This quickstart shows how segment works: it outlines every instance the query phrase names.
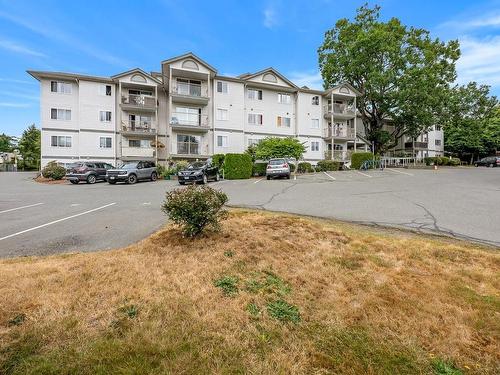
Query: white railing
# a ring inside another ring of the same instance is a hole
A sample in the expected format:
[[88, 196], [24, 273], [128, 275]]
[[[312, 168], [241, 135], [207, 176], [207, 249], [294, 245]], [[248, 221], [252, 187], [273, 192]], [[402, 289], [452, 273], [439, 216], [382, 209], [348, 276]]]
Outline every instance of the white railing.
[[154, 157], [155, 148], [151, 147], [136, 147], [122, 146], [122, 156], [131, 157]]
[[203, 89], [202, 85], [198, 84], [189, 83], [181, 82], [175, 82], [171, 89], [171, 93], [174, 94], [193, 97], [208, 97], [208, 89]]
[[122, 104], [125, 104], [138, 107], [149, 108], [156, 108], [156, 98], [152, 96], [141, 95], [133, 94], [129, 94], [127, 95], [123, 95], [122, 98]]
[[353, 128], [334, 128], [328, 127], [323, 129], [323, 137], [332, 138], [330, 137], [347, 138], [354, 139], [356, 136]]
[[411, 157], [390, 157], [384, 156], [380, 158], [380, 166], [384, 168], [389, 167], [406, 167], [421, 164], [424, 162], [423, 158]]
[[122, 122], [122, 131], [129, 132], [146, 133], [150, 134], [154, 134], [156, 133], [156, 129], [152, 127], [152, 123], [153, 122], [149, 121], [132, 120], [127, 122]]
[[332, 152], [331, 150], [325, 152], [325, 159], [328, 160], [344, 161], [345, 162], [350, 161], [352, 156], [353, 150], [334, 150], [333, 153], [333, 159], [332, 156]]
[[354, 116], [354, 106], [350, 104], [331, 103], [330, 104], [326, 104], [323, 108], [325, 113], [332, 114], [330, 113], [337, 114], [350, 115]]
[[208, 127], [208, 115], [193, 114], [180, 112], [173, 112], [171, 117], [170, 124], [173, 125], [182, 125], [200, 127]]

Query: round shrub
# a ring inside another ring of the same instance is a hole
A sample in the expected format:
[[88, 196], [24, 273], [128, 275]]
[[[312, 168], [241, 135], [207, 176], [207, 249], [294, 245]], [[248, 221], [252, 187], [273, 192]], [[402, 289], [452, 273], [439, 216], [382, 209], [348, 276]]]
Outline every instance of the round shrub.
[[317, 168], [315, 168], [319, 171], [336, 171], [340, 170], [341, 164], [340, 162], [332, 160], [319, 160], [317, 164]]
[[313, 172], [314, 170], [310, 162], [301, 162], [299, 164], [298, 163], [297, 172], [302, 173], [306, 173]]
[[56, 161], [51, 161], [42, 169], [42, 173], [43, 177], [52, 179], [53, 180], [61, 180], [66, 174], [66, 170], [63, 166], [58, 165]]
[[252, 173], [252, 160], [250, 155], [246, 153], [241, 154], [233, 153], [229, 153], [225, 155], [224, 162], [224, 179], [247, 179], [251, 177]]
[[215, 190], [207, 186], [200, 187], [196, 185], [191, 185], [186, 188], [182, 188], [167, 192], [165, 200], [162, 205], [162, 211], [166, 213], [175, 224], [180, 225], [185, 236], [192, 237], [199, 235], [207, 228], [216, 231], [220, 229], [220, 221], [227, 217], [227, 211], [223, 210], [223, 206], [228, 200], [227, 195], [221, 191]]
[[369, 152], [357, 152], [352, 154], [351, 159], [351, 168], [354, 169], [359, 169], [364, 162], [368, 160], [373, 160], [374, 156], [373, 153]]

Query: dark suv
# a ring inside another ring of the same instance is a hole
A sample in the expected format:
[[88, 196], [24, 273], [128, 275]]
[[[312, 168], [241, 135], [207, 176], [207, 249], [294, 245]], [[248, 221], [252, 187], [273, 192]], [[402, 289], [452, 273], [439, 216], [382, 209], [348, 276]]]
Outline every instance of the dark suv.
[[78, 184], [80, 181], [84, 181], [90, 184], [94, 184], [95, 182], [100, 180], [105, 181], [106, 179], [106, 174], [107, 170], [114, 168], [112, 165], [107, 163], [94, 161], [86, 161], [84, 162], [78, 162], [71, 166], [68, 171], [65, 178], [74, 184]]
[[207, 159], [207, 161], [199, 161], [189, 164], [187, 168], [178, 172], [178, 178], [179, 184], [183, 185], [190, 182], [195, 183], [200, 182], [198, 183], [206, 184], [208, 180], [212, 180], [219, 181], [219, 172], [218, 167], [213, 165], [211, 159]]
[[107, 172], [106, 179], [110, 184], [114, 184], [120, 181], [124, 182], [128, 184], [133, 184], [140, 180], [144, 180], [147, 179], [153, 181], [157, 181], [157, 172], [155, 163], [151, 161], [135, 161], [133, 162], [127, 162], [120, 167], [116, 169], [109, 169]]
[[500, 156], [489, 156], [491, 157], [486, 157], [479, 160], [474, 163], [474, 164], [476, 167], [481, 166], [496, 167], [500, 167]]

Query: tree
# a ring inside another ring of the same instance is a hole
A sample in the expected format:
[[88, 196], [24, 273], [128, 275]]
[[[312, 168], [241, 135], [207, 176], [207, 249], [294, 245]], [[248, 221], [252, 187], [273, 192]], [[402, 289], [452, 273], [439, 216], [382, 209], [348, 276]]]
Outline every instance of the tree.
[[[352, 22], [347, 19], [339, 19], [334, 28], [326, 32], [324, 41], [318, 51], [320, 68], [326, 89], [341, 83], [348, 83], [362, 93], [357, 102], [357, 107], [364, 126], [367, 138], [374, 143], [376, 152], [395, 146], [398, 138], [404, 135], [415, 137], [434, 124], [439, 124], [443, 114], [444, 102], [450, 85], [456, 78], [455, 64], [460, 55], [458, 41], [442, 42], [438, 39], [432, 39], [428, 31], [403, 25], [399, 19], [392, 18], [386, 22], [380, 22], [380, 7], [369, 8], [366, 4], [357, 10], [357, 15]], [[392, 127], [383, 127], [389, 120]]]
[[40, 130], [36, 128], [34, 124], [31, 124], [23, 133], [19, 141], [18, 146], [21, 154], [23, 158], [24, 168], [27, 169], [32, 169], [34, 170], [39, 169], [40, 164], [41, 144], [41, 134]]
[[12, 152], [16, 146], [16, 138], [8, 135], [4, 133], [0, 134], [0, 152]]
[[262, 140], [256, 145], [255, 150], [255, 155], [257, 159], [267, 160], [273, 158], [294, 158], [298, 160], [302, 158], [302, 156], [305, 151], [305, 145], [295, 138], [287, 138], [269, 137]]
[[445, 149], [462, 158], [470, 157], [471, 162], [477, 157], [491, 153], [500, 146], [500, 111], [498, 108], [498, 102], [496, 96], [489, 96], [489, 87], [485, 85], [478, 85], [475, 81], [466, 85], [452, 87], [446, 101], [446, 115], [441, 123], [444, 127], [445, 143]]

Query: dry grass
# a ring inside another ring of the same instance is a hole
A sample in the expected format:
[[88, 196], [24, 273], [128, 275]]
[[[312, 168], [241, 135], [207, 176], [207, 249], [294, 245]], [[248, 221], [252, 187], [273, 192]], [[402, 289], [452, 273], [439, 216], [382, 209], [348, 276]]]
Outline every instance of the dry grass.
[[[175, 373], [344, 374], [446, 373], [456, 367], [456, 373], [494, 374], [500, 372], [500, 254], [474, 245], [398, 232], [387, 232], [351, 225], [281, 214], [234, 210], [222, 232], [191, 241], [181, 238], [176, 228], [169, 227], [136, 245], [116, 251], [5, 260], [0, 262], [0, 373], [15, 374]], [[272, 317], [285, 319], [294, 314], [293, 306], [298, 308], [300, 322], [281, 321]], [[291, 310], [275, 312], [276, 301], [286, 301]], [[228, 285], [234, 289], [226, 296], [221, 288]]]

